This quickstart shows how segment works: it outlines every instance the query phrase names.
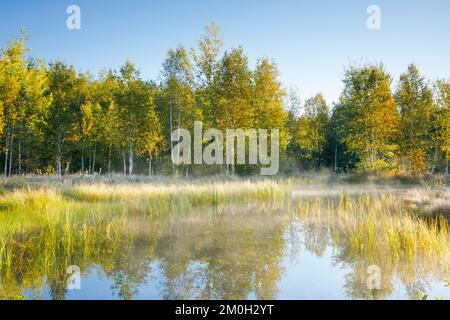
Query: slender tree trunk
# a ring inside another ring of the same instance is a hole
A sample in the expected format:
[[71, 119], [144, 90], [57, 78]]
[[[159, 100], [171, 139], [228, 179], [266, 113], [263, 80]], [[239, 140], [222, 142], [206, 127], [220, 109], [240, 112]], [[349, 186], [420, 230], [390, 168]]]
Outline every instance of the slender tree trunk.
[[123, 174], [126, 175], [127, 173], [126, 159], [125, 150], [125, 146], [122, 146], [122, 150], [123, 166]]
[[10, 152], [9, 167], [8, 176], [11, 176], [12, 168], [13, 151], [14, 136], [12, 136], [11, 139]]
[[129, 165], [129, 176], [132, 176], [133, 172], [134, 159], [133, 144], [134, 143], [130, 142]]
[[[211, 92], [211, 91], [209, 92], [210, 98], [210, 104], [211, 108], [213, 111], [213, 127], [216, 128], [217, 128], [217, 120], [216, 109], [214, 101], [214, 98]], [[211, 86], [211, 84], [208, 85]]]
[[4, 177], [8, 176], [7, 175], [8, 164], [9, 152], [9, 145], [8, 130], [4, 130], [6, 131], [5, 134], [5, 155], [4, 172]]
[[[228, 106], [226, 101], [225, 106], [225, 118], [227, 122], [228, 127], [230, 128], [230, 120], [228, 114]], [[226, 173], [227, 177], [229, 175], [230, 169], [229, 170], [230, 165], [227, 160], [226, 161]], [[227, 153], [228, 151], [226, 147], [225, 148], [225, 159], [228, 159], [227, 158]], [[233, 163], [234, 161], [234, 154], [233, 156]]]
[[[236, 151], [237, 145], [234, 145], [233, 153], [232, 170], [232, 176], [235, 176], [235, 170], [236, 160], [236, 156], [237, 152]], [[232, 115], [231, 126], [234, 130], [235, 126], [234, 123], [234, 119]]]
[[170, 132], [169, 136], [171, 149], [170, 151], [171, 153], [172, 169], [172, 173], [175, 174], [175, 167], [174, 162], [172, 158], [173, 146], [173, 142], [171, 137], [173, 130], [173, 105], [171, 100], [170, 105], [170, 116], [169, 114], [170, 120]]
[[81, 156], [81, 172], [83, 176], [84, 174], [84, 146], [82, 147]]
[[69, 160], [66, 164], [65, 173], [66, 175], [70, 173], [70, 164], [71, 160]]
[[337, 173], [337, 144], [335, 145], [334, 160], [334, 172]]
[[319, 135], [317, 122], [315, 125], [315, 141], [314, 141], [316, 149], [315, 160], [315, 169], [318, 169], [320, 160], [319, 155], [319, 143], [318, 139]]
[[[178, 124], [177, 128], [180, 129], [181, 129], [181, 106], [180, 93], [178, 89], [177, 97], [178, 113]], [[179, 141], [180, 138], [179, 131], [178, 134], [177, 140]], [[178, 175], [178, 169], [176, 166], [176, 175]]]
[[152, 176], [152, 154], [149, 150], [149, 169], [148, 167], [149, 171], [148, 172], [149, 176]]
[[446, 168], [445, 175], [448, 176], [449, 174], [449, 157], [447, 156], [446, 164]]
[[18, 141], [18, 174], [21, 175], [22, 167], [22, 152], [21, 148], [22, 132], [22, 125], [19, 126]]
[[337, 167], [338, 151], [338, 135], [336, 132], [335, 152], [334, 153], [334, 172], [337, 173]]
[[[411, 142], [412, 136], [412, 122], [410, 117], [409, 124], [409, 150], [407, 151], [410, 151], [408, 155], [409, 161], [409, 168], [410, 174], [412, 171], [412, 162], [411, 157], [412, 141]], [[411, 115], [410, 116], [411, 118]]]
[[448, 176], [449, 174], [449, 156], [450, 158], [449, 151], [449, 145], [447, 142], [446, 158], [446, 166], [445, 175]]
[[112, 141], [111, 139], [109, 145], [108, 160], [108, 176], [110, 173], [111, 165], [111, 161], [112, 145]]
[[431, 170], [431, 174], [434, 174], [435, 169], [438, 155], [438, 147], [437, 145], [434, 153], [434, 155], [433, 162]]
[[449, 160], [450, 154], [449, 156], [450, 149], [449, 151], [450, 146], [449, 141], [449, 122], [447, 119], [447, 140], [446, 157], [446, 168], [445, 175], [448, 176], [449, 174]]
[[19, 140], [18, 145], [18, 174], [21, 175], [22, 169], [22, 164], [21, 147], [21, 140]]
[[[376, 144], [376, 135], [375, 130], [376, 129], [372, 128], [372, 133], [371, 150], [371, 167], [373, 168], [377, 159], [375, 146]], [[375, 116], [373, 115], [372, 117], [374, 118]]]
[[95, 173], [95, 169], [96, 157], [96, 150], [97, 144], [95, 141], [94, 147], [93, 160], [92, 169], [92, 173]]
[[61, 134], [58, 134], [57, 139], [57, 155], [56, 159], [57, 169], [57, 175], [60, 179], [62, 177], [61, 160], [61, 148], [62, 150], [61, 141]]

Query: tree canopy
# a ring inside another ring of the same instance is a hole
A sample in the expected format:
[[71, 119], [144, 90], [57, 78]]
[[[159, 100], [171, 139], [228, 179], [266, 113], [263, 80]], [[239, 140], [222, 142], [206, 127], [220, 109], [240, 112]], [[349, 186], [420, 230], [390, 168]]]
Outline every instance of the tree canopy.
[[250, 174], [256, 172], [248, 166], [239, 164], [231, 168], [226, 165], [215, 166], [213, 170], [201, 165], [175, 166], [170, 159], [172, 147], [171, 134], [175, 129], [181, 128], [194, 131], [194, 121], [203, 121], [203, 128], [232, 129], [278, 129], [280, 133], [281, 173], [296, 170], [318, 170], [325, 166], [336, 172], [352, 171], [400, 173], [404, 174], [447, 173], [450, 156], [450, 79], [438, 79], [433, 83], [423, 77], [414, 64], [409, 65], [396, 82], [381, 64], [351, 65], [345, 69], [341, 96], [335, 105], [329, 105], [320, 92], [302, 101], [297, 90], [287, 90], [280, 81], [280, 73], [274, 60], [265, 57], [257, 59], [253, 69], [243, 47], [223, 49], [223, 38], [219, 28], [211, 23], [199, 39], [195, 48], [188, 49], [181, 45], [168, 51], [157, 82], [142, 79], [138, 67], [128, 60], [117, 70], [103, 70], [97, 76], [77, 72], [74, 66], [61, 61], [46, 63], [41, 59], [31, 58], [27, 46], [27, 35], [23, 33], [0, 51], [0, 148], [4, 175], [33, 173], [62, 175], [71, 173], [102, 174], [117, 172], [125, 174], [231, 173]]

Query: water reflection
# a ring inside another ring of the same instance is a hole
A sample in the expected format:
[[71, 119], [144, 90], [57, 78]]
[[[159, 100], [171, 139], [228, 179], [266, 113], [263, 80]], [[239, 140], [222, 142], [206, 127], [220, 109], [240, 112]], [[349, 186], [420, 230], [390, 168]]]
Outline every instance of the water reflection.
[[[3, 243], [0, 279], [0, 299], [33, 298], [65, 299], [70, 298], [118, 298], [123, 299], [144, 298], [177, 299], [273, 299], [280, 298], [295, 299], [308, 298], [307, 293], [315, 288], [299, 285], [298, 290], [289, 286], [289, 282], [295, 283], [299, 272], [308, 273], [325, 276], [331, 276], [332, 282], [318, 289], [322, 294], [321, 298], [379, 299], [392, 298], [416, 298], [417, 291], [426, 292], [433, 289], [440, 296], [450, 299], [450, 292], [443, 289], [443, 282], [450, 278], [446, 263], [418, 255], [408, 261], [380, 254], [358, 253], [324, 216], [309, 213], [305, 216], [297, 212], [319, 211], [312, 202], [303, 200], [299, 203], [285, 202], [278, 203], [229, 205], [218, 208], [199, 208], [187, 212], [178, 209], [169, 214], [130, 212], [123, 210], [108, 213], [96, 220], [82, 215], [68, 222], [72, 226], [46, 226], [24, 234], [16, 233]], [[68, 275], [65, 269], [71, 265], [79, 266], [82, 273], [82, 290], [75, 292], [66, 289]], [[367, 286], [367, 267], [378, 264], [382, 270], [380, 288], [371, 290]], [[320, 201], [322, 210], [338, 200]], [[104, 289], [92, 288], [90, 281]]]

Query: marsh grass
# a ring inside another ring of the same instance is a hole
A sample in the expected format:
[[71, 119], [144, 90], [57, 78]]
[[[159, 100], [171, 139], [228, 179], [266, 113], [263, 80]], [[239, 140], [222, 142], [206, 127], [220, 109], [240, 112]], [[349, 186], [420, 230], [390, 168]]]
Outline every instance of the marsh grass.
[[64, 296], [67, 267], [71, 265], [85, 266], [88, 261], [93, 264], [108, 257], [114, 260], [121, 255], [125, 247], [139, 235], [139, 231], [154, 232], [156, 227], [148, 224], [149, 220], [143, 219], [139, 225], [129, 222], [131, 216], [135, 222], [136, 216], [169, 215], [187, 214], [196, 209], [215, 207], [219, 213], [227, 203], [253, 204], [258, 202], [275, 203], [290, 195], [289, 183], [274, 181], [229, 181], [222, 183], [210, 182], [206, 184], [191, 183], [171, 184], [162, 182], [152, 185], [137, 182], [132, 184], [126, 183], [111, 184], [103, 183], [79, 184], [62, 184], [52, 181], [47, 181], [41, 186], [33, 184], [27, 187], [18, 184], [15, 188], [4, 190], [0, 196], [0, 298], [14, 299], [21, 296], [23, 288], [41, 288], [44, 282], [51, 286], [56, 298]]
[[109, 213], [115, 210], [118, 214], [116, 206], [110, 205], [105, 213], [105, 206], [80, 203], [64, 199], [59, 193], [49, 190], [44, 191], [19, 191], [8, 194], [8, 198], [2, 198], [0, 202], [8, 208], [0, 211], [0, 297], [7, 298], [19, 297], [23, 287], [30, 288], [40, 288], [43, 282], [48, 281], [52, 286], [61, 287], [54, 292], [63, 292], [65, 287], [66, 268], [73, 264], [84, 266], [85, 261], [98, 257], [111, 250], [119, 243], [118, 237], [121, 217], [120, 213], [114, 220]]
[[275, 201], [289, 195], [289, 190], [286, 190], [285, 184], [269, 181], [265, 182], [253, 182], [246, 181], [237, 183], [236, 182], [197, 184], [171, 185], [160, 185], [136, 184], [132, 187], [125, 185], [85, 185], [73, 187], [63, 191], [63, 194], [67, 197], [79, 200], [88, 201], [129, 201], [142, 200], [158, 204], [172, 204], [200, 206], [203, 205], [208, 206], [222, 204], [226, 202]]
[[151, 182], [138, 180], [132, 182], [112, 179], [103, 180], [60, 182], [56, 180], [34, 180], [28, 184], [19, 179], [13, 182], [4, 182], [0, 197], [0, 298], [14, 299], [22, 297], [24, 287], [39, 293], [44, 283], [51, 287], [53, 298], [64, 298], [66, 276], [65, 270], [70, 265], [79, 265], [85, 273], [88, 265], [100, 265], [108, 272], [117, 269], [118, 264], [127, 268], [127, 252], [135, 241], [149, 241], [151, 249], [158, 240], [165, 221], [180, 215], [195, 222], [196, 214], [206, 212], [210, 215], [229, 213], [246, 206], [249, 212], [292, 212], [293, 208], [296, 214], [309, 224], [317, 234], [329, 233], [332, 244], [339, 250], [343, 260], [355, 262], [362, 259], [367, 263], [382, 265], [385, 269], [398, 271], [401, 275], [413, 273], [417, 264], [437, 271], [444, 280], [450, 278], [449, 270], [450, 232], [448, 221], [439, 215], [427, 217], [418, 214], [410, 203], [401, 200], [395, 195], [387, 193], [333, 197], [324, 195], [303, 197], [292, 202], [291, 197], [294, 186], [305, 181], [294, 179], [280, 179], [266, 180], [258, 179], [240, 180], [236, 179], [218, 180], [179, 181], [157, 180]]
[[450, 230], [448, 220], [441, 215], [425, 217], [417, 215], [413, 207], [406, 202], [401, 201], [397, 195], [389, 194], [371, 194], [353, 197], [344, 194], [340, 197], [324, 199], [320, 198], [299, 200], [297, 204], [297, 213], [310, 224], [325, 225], [330, 232], [330, 237], [334, 246], [344, 251], [347, 258], [353, 260], [363, 257], [367, 264], [373, 264], [386, 267], [393, 266], [402, 266], [408, 268], [413, 272], [415, 264], [434, 267], [448, 277], [450, 272]]

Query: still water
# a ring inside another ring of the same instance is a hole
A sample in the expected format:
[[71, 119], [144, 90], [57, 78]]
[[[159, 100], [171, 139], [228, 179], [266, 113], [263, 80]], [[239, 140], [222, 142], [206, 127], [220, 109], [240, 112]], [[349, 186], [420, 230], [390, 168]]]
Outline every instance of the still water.
[[[363, 250], [357, 255], [344, 244], [349, 240], [336, 240], [332, 225], [321, 218], [296, 214], [301, 207], [314, 208], [308, 200], [291, 200], [282, 202], [227, 204], [220, 207], [200, 207], [186, 212], [177, 209], [169, 214], [147, 214], [128, 212], [125, 218], [118, 214], [109, 214], [107, 219], [90, 231], [85, 224], [77, 231], [52, 251], [46, 249], [53, 241], [62, 242], [55, 236], [40, 242], [28, 234], [16, 240], [18, 250], [25, 250], [20, 262], [25, 266], [4, 271], [0, 298], [51, 299], [417, 299], [417, 291], [429, 295], [429, 299], [441, 298], [450, 299], [448, 261], [428, 260], [416, 257], [407, 261], [393, 258], [371, 259], [371, 254]], [[313, 201], [327, 207], [340, 199], [324, 196]], [[77, 243], [78, 234], [86, 239], [69, 247], [69, 243]], [[69, 274], [66, 270], [71, 264], [76, 267]], [[40, 237], [41, 233], [37, 232], [33, 237]]]

